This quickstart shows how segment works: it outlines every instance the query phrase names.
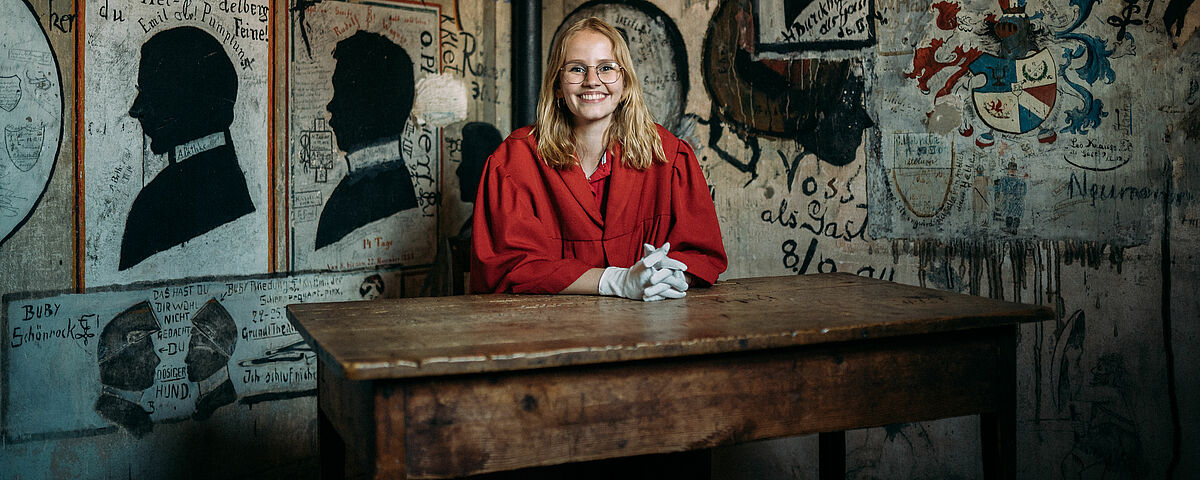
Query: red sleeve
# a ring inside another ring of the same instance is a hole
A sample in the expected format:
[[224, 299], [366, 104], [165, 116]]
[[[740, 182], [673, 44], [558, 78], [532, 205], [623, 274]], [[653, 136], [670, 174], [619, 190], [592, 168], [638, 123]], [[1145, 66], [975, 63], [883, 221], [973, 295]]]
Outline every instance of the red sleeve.
[[525, 169], [538, 160], [524, 142], [507, 141], [488, 159], [476, 198], [473, 221], [473, 248], [470, 279], [472, 293], [559, 293], [592, 267], [578, 259], [562, 259], [561, 235], [544, 224], [538, 214], [551, 215], [550, 198], [536, 166]]
[[687, 272], [710, 285], [716, 282], [719, 275], [726, 270], [728, 263], [716, 214], [709, 188], [694, 152], [688, 143], [679, 139], [677, 158], [673, 164], [671, 201], [672, 223], [667, 239], [671, 245], [669, 256], [688, 265]]

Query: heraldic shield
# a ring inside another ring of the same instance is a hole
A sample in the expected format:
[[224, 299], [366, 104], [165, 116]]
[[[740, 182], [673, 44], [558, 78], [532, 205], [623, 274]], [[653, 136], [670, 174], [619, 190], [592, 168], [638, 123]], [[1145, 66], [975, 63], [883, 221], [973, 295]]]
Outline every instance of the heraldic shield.
[[9, 76], [0, 76], [0, 108], [7, 112], [12, 112], [20, 101], [22, 94], [20, 82], [20, 78], [15, 75]]
[[45, 134], [45, 124], [40, 125], [5, 126], [5, 145], [10, 158], [14, 165], [23, 172], [29, 171], [37, 162], [41, 155]]
[[955, 172], [955, 157], [951, 142], [938, 135], [918, 133], [894, 133], [890, 148], [892, 157], [891, 172], [896, 190], [907, 209], [915, 216], [925, 218], [934, 216], [946, 206]]
[[973, 99], [977, 113], [986, 124], [996, 130], [1009, 133], [1022, 134], [1038, 128], [1051, 113], [1056, 99], [1057, 89], [1057, 68], [1051, 55], [1045, 48], [1031, 55], [1020, 59], [1001, 58], [990, 54], [982, 55], [968, 66], [972, 73], [985, 75], [988, 83], [973, 90]]

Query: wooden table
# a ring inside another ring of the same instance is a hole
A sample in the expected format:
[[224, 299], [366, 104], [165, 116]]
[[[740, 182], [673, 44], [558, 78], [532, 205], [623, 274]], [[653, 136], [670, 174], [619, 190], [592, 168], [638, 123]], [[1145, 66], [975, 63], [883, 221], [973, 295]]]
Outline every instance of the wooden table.
[[729, 280], [707, 289], [691, 289], [685, 299], [647, 303], [599, 296], [474, 295], [288, 306], [288, 317], [318, 354], [319, 437], [324, 474], [385, 478], [446, 478], [542, 465], [707, 448], [761, 439], [820, 432], [822, 476], [844, 476], [844, 430], [981, 413], [983, 467], [990, 477], [1014, 476], [1015, 400], [1015, 340], [1018, 323], [1052, 319], [1051, 309], [915, 287], [846, 274], [830, 274]]

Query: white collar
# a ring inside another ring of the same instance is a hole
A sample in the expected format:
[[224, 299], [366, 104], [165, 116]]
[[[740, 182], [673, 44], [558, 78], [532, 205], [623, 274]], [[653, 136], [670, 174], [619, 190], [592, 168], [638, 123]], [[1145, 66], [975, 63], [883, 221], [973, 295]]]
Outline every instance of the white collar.
[[228, 365], [207, 378], [198, 382], [198, 386], [200, 395], [203, 395], [216, 389], [222, 383], [229, 380]]
[[117, 398], [131, 403], [140, 405], [144, 391], [134, 391], [121, 389], [107, 385], [102, 385], [102, 394]]
[[174, 158], [176, 162], [180, 162], [197, 154], [226, 145], [225, 132], [216, 132], [175, 147], [174, 152]]
[[394, 161], [399, 158], [400, 146], [399, 139], [388, 140], [347, 153], [347, 164], [351, 172]]

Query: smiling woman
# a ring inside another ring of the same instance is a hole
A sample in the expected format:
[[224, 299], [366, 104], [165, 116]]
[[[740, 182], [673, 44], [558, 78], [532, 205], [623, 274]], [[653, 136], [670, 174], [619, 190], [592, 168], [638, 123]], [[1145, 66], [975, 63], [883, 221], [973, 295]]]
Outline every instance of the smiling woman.
[[684, 297], [690, 284], [711, 285], [728, 266], [712, 199], [692, 147], [656, 123], [646, 107], [628, 47], [622, 35], [610, 25], [594, 17], [576, 21], [557, 35], [540, 92], [536, 125], [516, 130], [487, 161], [475, 203], [471, 288], [473, 292], [600, 294], [649, 301]]

